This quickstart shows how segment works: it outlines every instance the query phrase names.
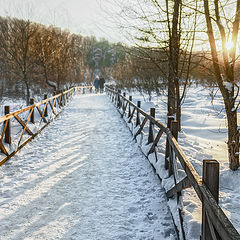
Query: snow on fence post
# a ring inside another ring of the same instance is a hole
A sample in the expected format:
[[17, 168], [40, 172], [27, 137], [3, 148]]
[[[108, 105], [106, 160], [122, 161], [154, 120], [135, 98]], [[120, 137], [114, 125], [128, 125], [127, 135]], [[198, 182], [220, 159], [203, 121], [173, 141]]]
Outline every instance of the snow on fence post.
[[[174, 159], [173, 160], [172, 148], [169, 143], [169, 176], [171, 176], [174, 172], [174, 165], [173, 161], [177, 161]], [[171, 125], [170, 129], [173, 136], [177, 141], [178, 137], [178, 121], [174, 120], [171, 121]]]
[[[131, 114], [131, 108], [129, 103], [129, 105], [128, 118], [130, 118]], [[133, 102], [132, 101], [132, 96], [129, 96], [129, 101]]]
[[[30, 119], [31, 123], [35, 124], [33, 123], [35, 123], [34, 114], [34, 109], [33, 107], [31, 118]], [[30, 98], [30, 105], [34, 105], [34, 98]]]
[[[45, 112], [44, 113], [44, 117], [47, 117], [48, 115], [47, 103], [46, 102]], [[47, 98], [47, 94], [44, 94], [44, 100], [48, 99]]]
[[[148, 144], [153, 142], [153, 125], [150, 120], [149, 125], [149, 129], [148, 140]], [[155, 117], [155, 108], [150, 108], [150, 117], [151, 115], [154, 119]]]
[[[169, 145], [168, 138], [166, 138], [166, 142], [165, 157], [165, 169], [168, 169], [169, 167], [169, 160], [168, 162], [169, 154]], [[167, 128], [171, 129], [170, 128], [171, 126], [171, 122], [174, 120], [174, 116], [170, 115], [171, 116], [168, 116], [167, 124]]]
[[[11, 144], [11, 130], [10, 123], [10, 119], [9, 119], [5, 121], [4, 126], [4, 128], [6, 124], [7, 125], [5, 135], [5, 142]], [[10, 106], [5, 106], [4, 109], [5, 115], [9, 114], [10, 112]]]
[[[219, 162], [215, 160], [203, 160], [203, 182], [209, 190], [218, 204], [219, 196]], [[208, 240], [221, 239], [217, 232], [215, 230], [212, 224], [208, 218], [206, 210], [205, 211], [204, 198], [202, 201], [202, 234], [201, 239], [204, 240]]]
[[[139, 111], [137, 110], [136, 124], [136, 128], [139, 124], [140, 126], [140, 120]], [[141, 106], [141, 101], [137, 101], [137, 107], [140, 108]]]

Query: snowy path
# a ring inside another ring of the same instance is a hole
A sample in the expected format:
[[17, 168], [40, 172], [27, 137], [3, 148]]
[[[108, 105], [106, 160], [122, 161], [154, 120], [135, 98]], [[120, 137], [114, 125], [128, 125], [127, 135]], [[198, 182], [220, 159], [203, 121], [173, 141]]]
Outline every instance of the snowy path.
[[98, 240], [167, 239], [175, 239], [174, 229], [167, 206], [165, 194], [161, 187], [158, 179], [147, 160], [143, 157], [126, 126], [115, 109], [105, 95], [82, 95], [75, 98], [59, 117], [49, 126], [32, 142], [23, 149], [13, 158], [0, 168], [0, 239], [37, 239], [51, 240], [59, 239]]

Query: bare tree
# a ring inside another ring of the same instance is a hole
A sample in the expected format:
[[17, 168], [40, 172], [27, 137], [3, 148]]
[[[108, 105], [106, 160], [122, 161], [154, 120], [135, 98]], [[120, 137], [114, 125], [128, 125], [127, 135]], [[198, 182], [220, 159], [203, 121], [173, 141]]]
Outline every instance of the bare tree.
[[11, 65], [12, 70], [17, 76], [21, 76], [20, 80], [25, 84], [26, 88], [26, 101], [29, 105], [30, 94], [30, 90], [31, 80], [29, 76], [30, 72], [34, 69], [33, 62], [33, 58], [31, 48], [31, 42], [33, 37], [37, 30], [36, 25], [31, 23], [30, 21], [26, 21], [17, 19], [4, 18], [6, 19], [1, 19], [0, 24], [0, 48], [4, 53], [7, 59], [9, 65]]
[[[211, 49], [212, 61], [215, 75], [217, 83], [223, 97], [227, 117], [228, 129], [228, 141], [229, 165], [230, 169], [234, 170], [238, 169], [239, 165], [239, 134], [237, 122], [237, 109], [240, 104], [236, 102], [239, 92], [239, 87], [235, 81], [234, 71], [235, 69], [236, 57], [237, 41], [239, 29], [240, 13], [240, 0], [237, 0], [235, 3], [236, 7], [234, 17], [231, 19], [226, 17], [224, 3], [217, 0], [212, 1], [204, 0], [205, 20], [206, 18], [207, 30], [208, 36]], [[222, 46], [220, 50], [218, 47], [216, 37], [217, 33], [220, 37]], [[232, 46], [228, 51], [227, 47], [227, 43], [228, 35], [231, 39]], [[213, 4], [214, 8], [213, 12], [210, 11], [210, 4]], [[217, 27], [218, 28], [213, 28], [213, 20]], [[213, 32], [218, 29], [218, 32]]]
[[[123, 6], [119, 17], [125, 25], [119, 25], [123, 28], [125, 28], [128, 34], [134, 36], [135, 44], [139, 49], [146, 53], [145, 58], [151, 59], [153, 64], [159, 68], [159, 77], [164, 73], [166, 75], [161, 77], [168, 80], [168, 115], [175, 115], [179, 125], [179, 131], [181, 128], [181, 105], [185, 97], [190, 75], [192, 54], [194, 44], [197, 12], [192, 9], [187, 8], [183, 5], [182, 0], [167, 1], [154, 0], [150, 1], [138, 0], [136, 6], [131, 6], [127, 8]], [[151, 49], [158, 49], [159, 54], [158, 58], [148, 55]], [[196, 7], [197, 1], [191, 3]], [[162, 52], [164, 52], [165, 59], [162, 58]], [[165, 64], [166, 60], [168, 63], [168, 68]]]
[[38, 25], [38, 31], [37, 31], [33, 40], [33, 45], [34, 45], [33, 49], [35, 58], [34, 60], [37, 65], [41, 67], [43, 71], [43, 75], [45, 79], [46, 84], [51, 87], [56, 91], [57, 87], [55, 82], [50, 80], [50, 72], [51, 66], [54, 60], [53, 55], [54, 52], [56, 48], [54, 39], [53, 38], [52, 30], [53, 28], [52, 27], [46, 28], [46, 27], [42, 25]]

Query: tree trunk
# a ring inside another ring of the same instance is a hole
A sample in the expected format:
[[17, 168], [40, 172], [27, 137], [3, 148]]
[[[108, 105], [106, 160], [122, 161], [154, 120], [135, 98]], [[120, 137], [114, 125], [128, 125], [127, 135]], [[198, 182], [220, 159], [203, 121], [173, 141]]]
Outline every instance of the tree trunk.
[[181, 131], [181, 103], [180, 98], [177, 99], [176, 114], [176, 119], [178, 123], [178, 131]]
[[57, 92], [59, 92], [60, 88], [60, 80], [61, 82], [60, 78], [59, 73], [57, 73]]
[[180, 93], [179, 82], [176, 78], [175, 80], [176, 94], [176, 119], [178, 122], [178, 131], [182, 130], [181, 129], [181, 100]]
[[234, 107], [234, 102], [232, 101], [225, 101], [225, 105], [227, 117], [228, 127], [228, 143], [227, 141], [228, 146], [229, 162], [229, 166], [231, 170], [237, 170], [239, 166], [239, 134], [237, 122], [237, 112]]
[[[218, 85], [224, 100], [226, 115], [227, 115], [228, 129], [228, 144], [229, 162], [229, 166], [231, 170], [237, 170], [239, 166], [239, 135], [237, 123], [237, 109], [235, 108], [234, 85], [234, 66], [230, 63], [235, 61], [235, 52], [231, 55], [233, 59], [229, 62], [227, 55], [226, 49], [221, 50], [223, 55], [225, 72], [221, 75], [221, 71], [218, 54], [210, 15], [209, 4], [209, 0], [204, 0], [205, 17], [207, 25], [209, 42], [210, 44], [214, 71]], [[219, 0], [214, 1], [215, 7], [215, 12], [219, 30], [221, 36], [223, 48], [225, 47], [224, 45], [226, 36], [225, 34], [225, 30], [222, 26], [218, 8]], [[239, 19], [240, 1], [238, 0], [237, 3], [237, 9], [235, 19], [235, 23], [232, 35], [238, 35]], [[226, 88], [225, 84], [232, 84], [232, 89]], [[225, 79], [221, 78], [223, 74]]]
[[174, 115], [175, 111], [175, 89], [173, 77], [170, 73], [168, 81], [168, 115]]
[[30, 104], [30, 90], [29, 85], [27, 81], [25, 81], [26, 89], [27, 93], [26, 98], [26, 103], [28, 107]]
[[46, 84], [54, 89], [54, 91], [57, 91], [57, 89], [56, 85], [55, 85], [50, 82], [49, 81], [48, 79], [47, 68], [45, 64], [43, 64], [44, 71], [45, 81], [46, 79]]
[[176, 113], [176, 108], [178, 108], [178, 103], [177, 99], [180, 98], [175, 95], [180, 92], [179, 91], [179, 80], [178, 75], [179, 55], [179, 33], [178, 28], [179, 24], [178, 19], [179, 21], [179, 12], [180, 8], [181, 0], [175, 0], [174, 3], [174, 9], [172, 23], [172, 27], [170, 36], [169, 41], [170, 45], [169, 50], [170, 50], [169, 69], [169, 79], [168, 88], [169, 86], [168, 93], [168, 105], [169, 103], [168, 110], [168, 115], [172, 115]]
[[22, 80], [26, 87], [26, 103], [28, 107], [30, 103], [30, 91], [29, 82], [28, 81], [26, 72], [24, 70], [23, 75], [23, 79]]

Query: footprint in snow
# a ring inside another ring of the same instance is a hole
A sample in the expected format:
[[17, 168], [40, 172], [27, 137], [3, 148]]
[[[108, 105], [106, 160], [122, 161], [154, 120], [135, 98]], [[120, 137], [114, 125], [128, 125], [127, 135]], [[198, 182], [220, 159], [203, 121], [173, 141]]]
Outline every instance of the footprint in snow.
[[148, 220], [153, 221], [158, 219], [158, 216], [157, 218], [156, 214], [151, 213], [153, 212], [148, 212], [146, 216]]

